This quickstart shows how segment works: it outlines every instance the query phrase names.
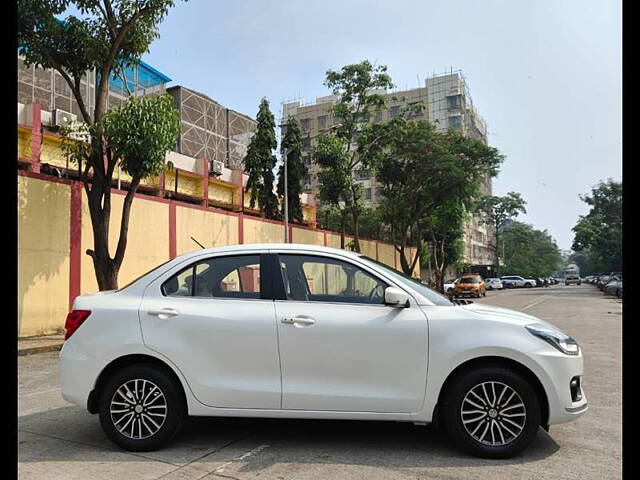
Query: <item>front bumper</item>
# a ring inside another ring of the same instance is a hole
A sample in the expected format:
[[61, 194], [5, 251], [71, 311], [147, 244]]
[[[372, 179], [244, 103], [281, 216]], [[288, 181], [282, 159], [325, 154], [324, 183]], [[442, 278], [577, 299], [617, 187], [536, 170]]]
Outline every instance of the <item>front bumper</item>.
[[[534, 354], [535, 360], [542, 368], [546, 375], [543, 382], [543, 386], [546, 391], [549, 409], [548, 425], [564, 423], [575, 420], [584, 414], [588, 408], [588, 402], [583, 387], [583, 362], [582, 351], [576, 356], [569, 356], [555, 350], [545, 349]], [[576, 377], [580, 377], [579, 394], [579, 400], [574, 400], [570, 386], [571, 382]]]

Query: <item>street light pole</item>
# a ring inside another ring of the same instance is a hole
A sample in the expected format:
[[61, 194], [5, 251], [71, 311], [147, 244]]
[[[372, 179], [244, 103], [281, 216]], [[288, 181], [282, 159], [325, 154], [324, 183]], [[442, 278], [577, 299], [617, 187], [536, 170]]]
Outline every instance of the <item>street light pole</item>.
[[289, 244], [288, 211], [288, 194], [287, 161], [287, 148], [283, 149], [284, 173], [284, 242]]

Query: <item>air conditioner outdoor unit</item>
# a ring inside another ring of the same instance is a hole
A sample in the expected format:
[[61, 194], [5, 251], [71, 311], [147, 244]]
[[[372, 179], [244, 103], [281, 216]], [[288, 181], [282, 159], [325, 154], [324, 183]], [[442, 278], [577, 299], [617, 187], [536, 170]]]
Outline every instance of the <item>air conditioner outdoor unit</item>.
[[212, 160], [210, 162], [209, 170], [210, 168], [210, 173], [213, 173], [219, 175], [223, 173], [224, 166], [224, 162], [220, 161]]
[[57, 126], [62, 126], [69, 122], [74, 122], [77, 120], [77, 116], [75, 114], [59, 109], [54, 109], [53, 124]]

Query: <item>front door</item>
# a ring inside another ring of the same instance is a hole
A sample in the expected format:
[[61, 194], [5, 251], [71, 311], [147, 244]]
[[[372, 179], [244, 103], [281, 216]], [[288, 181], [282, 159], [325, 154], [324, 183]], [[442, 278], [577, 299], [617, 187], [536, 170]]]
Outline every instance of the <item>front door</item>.
[[218, 256], [199, 260], [154, 282], [147, 287], [140, 309], [140, 317], [144, 341], [147, 347], [163, 355], [176, 365], [184, 375], [195, 397], [203, 404], [217, 407], [279, 409], [281, 404], [281, 385], [274, 301], [264, 291], [268, 289], [261, 280], [265, 255], [248, 255]]
[[409, 308], [398, 308], [387, 306], [383, 302], [386, 283], [361, 266], [334, 257], [315, 255], [279, 254], [287, 300], [275, 301], [279, 339], [283, 389], [282, 408], [298, 410], [407, 413], [418, 411], [423, 403], [427, 370], [427, 325], [425, 315], [413, 302]]

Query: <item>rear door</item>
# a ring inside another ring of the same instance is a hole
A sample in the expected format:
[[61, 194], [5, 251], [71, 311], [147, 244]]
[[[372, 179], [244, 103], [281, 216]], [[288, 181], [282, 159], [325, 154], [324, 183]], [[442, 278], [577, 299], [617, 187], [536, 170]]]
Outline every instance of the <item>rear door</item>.
[[244, 255], [221, 255], [195, 260], [188, 265], [178, 267], [150, 284], [145, 291], [139, 313], [145, 345], [164, 356], [180, 369], [197, 399], [204, 405], [219, 407], [279, 409], [281, 405], [281, 384], [278, 354], [275, 309], [267, 276], [267, 256], [256, 253]]
[[283, 409], [326, 411], [343, 411], [408, 413], [418, 411], [423, 403], [427, 370], [427, 324], [425, 314], [412, 300], [410, 308], [397, 308], [385, 305], [383, 301], [386, 282], [361, 266], [330, 256], [289, 254], [280, 253], [279, 257], [284, 279], [286, 300], [276, 300], [283, 389]]

